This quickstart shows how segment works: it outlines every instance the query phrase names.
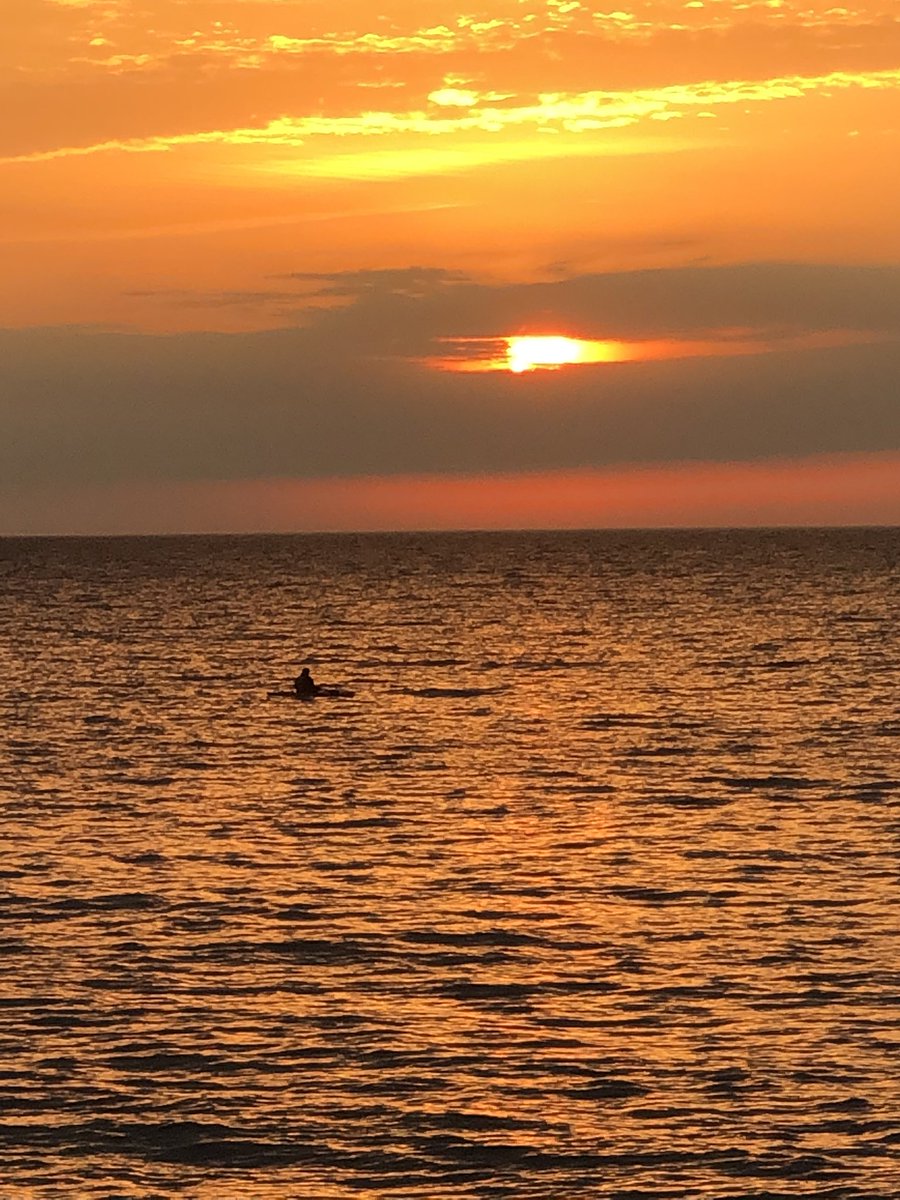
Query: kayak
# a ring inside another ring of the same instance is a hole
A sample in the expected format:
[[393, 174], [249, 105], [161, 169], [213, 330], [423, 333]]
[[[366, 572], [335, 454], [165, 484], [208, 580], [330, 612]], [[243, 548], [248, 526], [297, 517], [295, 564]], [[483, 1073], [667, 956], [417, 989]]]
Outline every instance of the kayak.
[[350, 689], [337, 686], [320, 685], [314, 695], [302, 695], [293, 690], [284, 690], [268, 691], [268, 698], [290, 699], [297, 701], [310, 701], [320, 698], [351, 698], [355, 696], [355, 692]]

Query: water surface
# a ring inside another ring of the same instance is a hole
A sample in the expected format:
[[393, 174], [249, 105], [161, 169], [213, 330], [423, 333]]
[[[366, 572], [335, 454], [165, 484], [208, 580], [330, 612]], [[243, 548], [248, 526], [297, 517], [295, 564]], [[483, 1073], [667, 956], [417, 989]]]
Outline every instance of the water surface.
[[[0, 1194], [22, 1200], [56, 1197], [279, 1200], [387, 1195], [432, 1200], [448, 1197], [894, 1200], [900, 1193], [898, 846], [900, 799], [897, 627], [900, 531], [847, 531], [0, 540], [0, 660], [7, 745], [1, 762]], [[275, 696], [306, 662], [318, 679], [352, 687], [353, 698], [305, 703]]]

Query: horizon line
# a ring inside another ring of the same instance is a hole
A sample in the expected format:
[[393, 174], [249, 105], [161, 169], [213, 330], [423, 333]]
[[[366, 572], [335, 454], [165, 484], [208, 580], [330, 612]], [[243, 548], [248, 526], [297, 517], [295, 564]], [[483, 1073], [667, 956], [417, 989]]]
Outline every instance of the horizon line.
[[73, 540], [150, 540], [200, 538], [213, 539], [351, 537], [440, 536], [460, 536], [474, 534], [514, 534], [659, 533], [799, 532], [816, 531], [900, 531], [900, 523], [889, 524], [852, 522], [845, 524], [824, 523], [793, 524], [785, 523], [726, 525], [657, 525], [524, 527], [474, 527], [405, 529], [347, 529], [223, 531], [196, 530], [131, 533], [113, 532], [75, 533], [0, 533], [0, 541]]

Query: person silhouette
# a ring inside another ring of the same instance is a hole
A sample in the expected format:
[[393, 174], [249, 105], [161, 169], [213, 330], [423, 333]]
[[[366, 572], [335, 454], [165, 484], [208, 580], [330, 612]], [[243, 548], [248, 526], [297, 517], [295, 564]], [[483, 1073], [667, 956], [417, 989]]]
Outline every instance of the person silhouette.
[[296, 694], [300, 697], [305, 698], [311, 698], [317, 695], [319, 691], [319, 687], [314, 681], [311, 675], [308, 667], [304, 667], [299, 675], [294, 681], [294, 686]]

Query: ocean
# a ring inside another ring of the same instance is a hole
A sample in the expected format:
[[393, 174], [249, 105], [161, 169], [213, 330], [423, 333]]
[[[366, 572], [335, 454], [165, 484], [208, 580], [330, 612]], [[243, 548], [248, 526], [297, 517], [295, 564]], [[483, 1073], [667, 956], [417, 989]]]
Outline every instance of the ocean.
[[[364, 1197], [652, 1200], [895, 1200], [900, 1194], [900, 763], [900, 530], [849, 529], [0, 540], [0, 658], [4, 739], [0, 768], [0, 1196], [5, 1200], [280, 1200]], [[284, 693], [301, 666], [353, 694], [301, 702]]]

